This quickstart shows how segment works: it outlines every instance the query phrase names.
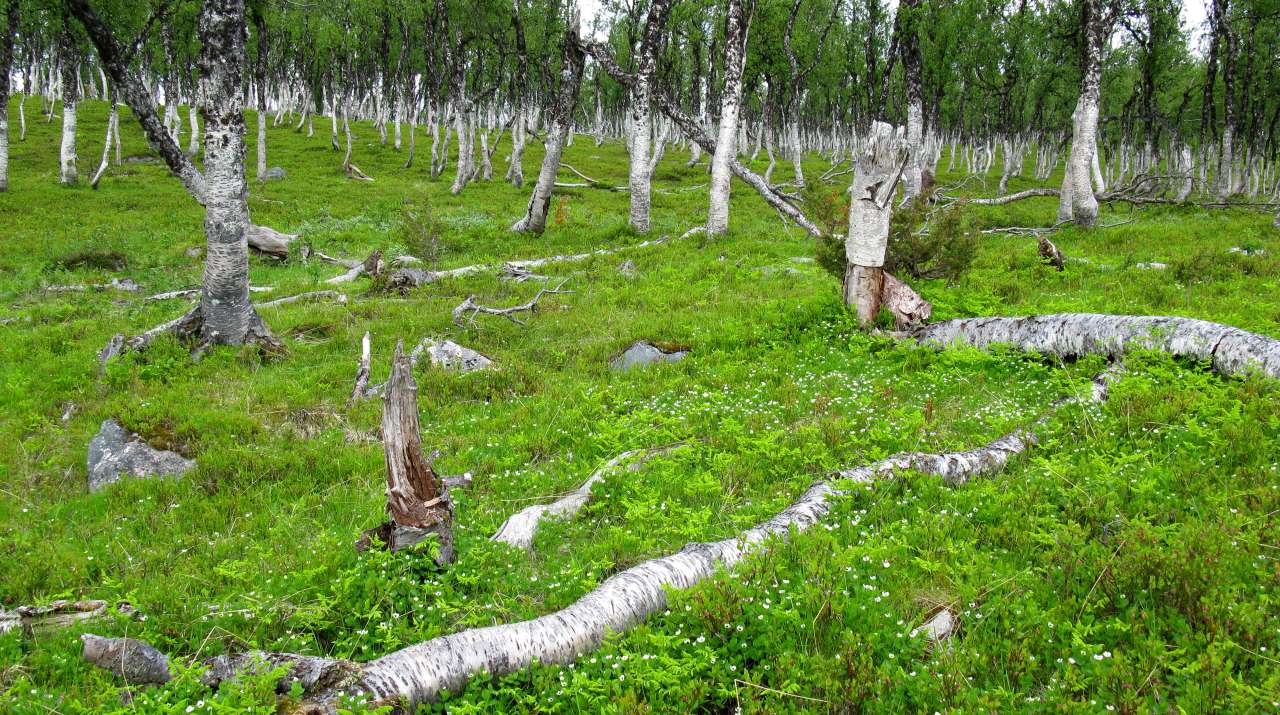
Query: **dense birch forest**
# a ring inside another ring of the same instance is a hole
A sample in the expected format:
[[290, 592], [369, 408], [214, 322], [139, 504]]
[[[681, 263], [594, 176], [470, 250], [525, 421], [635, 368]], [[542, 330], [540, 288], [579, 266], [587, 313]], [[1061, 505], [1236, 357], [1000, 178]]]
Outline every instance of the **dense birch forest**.
[[1280, 706], [1280, 0], [0, 0], [0, 711], [19, 713], [455, 713], [1270, 712]]

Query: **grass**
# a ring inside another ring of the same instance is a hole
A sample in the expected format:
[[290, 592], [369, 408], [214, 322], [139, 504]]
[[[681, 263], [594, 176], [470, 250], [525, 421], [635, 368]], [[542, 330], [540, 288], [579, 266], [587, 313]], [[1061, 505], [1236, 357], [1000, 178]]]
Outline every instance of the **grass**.
[[[811, 240], [779, 220], [746, 186], [735, 183], [731, 235], [708, 243], [695, 239], [543, 269], [572, 287], [521, 327], [496, 318], [460, 331], [448, 314], [469, 293], [491, 306], [524, 302], [537, 288], [480, 274], [392, 296], [351, 285], [349, 302], [269, 307], [262, 315], [290, 348], [285, 358], [264, 363], [254, 352], [219, 348], [196, 364], [169, 338], [98, 373], [95, 353], [114, 332], [136, 333], [179, 314], [187, 303], [113, 292], [48, 293], [43, 286], [131, 277], [149, 293], [199, 285], [201, 264], [185, 252], [202, 244], [202, 211], [158, 163], [111, 167], [98, 190], [57, 186], [58, 123], [45, 123], [29, 101], [27, 141], [11, 143], [11, 192], [0, 195], [0, 319], [0, 471], [0, 603], [10, 606], [68, 597], [131, 601], [144, 614], [25, 638], [0, 636], [0, 709], [17, 713], [276, 711], [261, 681], [209, 695], [188, 674], [121, 706], [119, 682], [79, 660], [79, 632], [138, 636], [179, 657], [261, 648], [365, 659], [441, 633], [535, 616], [567, 605], [614, 572], [692, 541], [723, 538], [774, 513], [821, 475], [897, 452], [969, 448], [1036, 419], [1055, 398], [1081, 390], [1100, 362], [1062, 364], [1004, 351], [919, 351], [860, 333], [839, 304], [838, 283], [810, 261]], [[999, 476], [953, 490], [920, 475], [903, 475], [845, 498], [827, 523], [671, 600], [670, 610], [568, 667], [541, 666], [502, 679], [480, 679], [434, 708], [450, 712], [742, 712], [1274, 711], [1280, 698], [1280, 519], [1280, 397], [1273, 382], [1221, 379], [1194, 365], [1142, 354], [1105, 407], [1064, 409], [1045, 430], [1042, 448]], [[1280, 337], [1280, 242], [1263, 212], [1106, 207], [1098, 231], [1062, 230], [1054, 240], [1075, 261], [1061, 274], [1039, 264], [1033, 239], [985, 236], [974, 268], [955, 284], [919, 283], [940, 317], [1071, 311], [1188, 315]], [[450, 176], [429, 178], [429, 138], [420, 135], [416, 168], [362, 123], [353, 157], [374, 183], [346, 180], [320, 121], [314, 138], [283, 125], [269, 129], [269, 164], [287, 168], [286, 181], [249, 186], [254, 222], [297, 233], [321, 252], [355, 258], [421, 246], [416, 215], [428, 210], [440, 227], [440, 267], [633, 244], [625, 194], [596, 190], [559, 191], [545, 236], [510, 234], [528, 194], [496, 180], [449, 196]], [[498, 370], [465, 376], [418, 369], [424, 445], [440, 448], [443, 473], [473, 472], [475, 487], [459, 496], [459, 564], [439, 572], [418, 555], [354, 554], [353, 540], [382, 517], [383, 467], [376, 400], [346, 405], [364, 331], [373, 332], [374, 382], [385, 378], [394, 343], [442, 335], [496, 358]], [[200, 462], [186, 479], [130, 482], [87, 494], [84, 448], [106, 417]], [[545, 526], [528, 555], [486, 540], [513, 511], [574, 486], [616, 452], [678, 441], [689, 443], [638, 471], [609, 477], [577, 519]], [[705, 218], [705, 173], [674, 148], [657, 170], [653, 233], [678, 235]], [[279, 297], [314, 288], [341, 268], [252, 258], [251, 280]], [[689, 346], [688, 360], [647, 370], [613, 374], [607, 360], [637, 338]], [[624, 183], [625, 149], [579, 136], [565, 159], [602, 182]], [[1050, 224], [1056, 204], [1047, 198], [973, 211], [981, 226]], [[949, 647], [932, 651], [908, 632], [944, 603], [959, 612], [961, 628]], [[81, 173], [97, 158], [107, 113], [101, 103], [81, 105]], [[121, 121], [126, 156], [149, 153], [128, 113]], [[524, 168], [531, 182], [542, 154], [534, 146]], [[616, 269], [630, 258], [640, 273], [630, 280]], [[1148, 260], [1170, 264], [1164, 272], [1134, 267]], [[1265, 249], [1261, 256], [1229, 253], [1236, 246]]]

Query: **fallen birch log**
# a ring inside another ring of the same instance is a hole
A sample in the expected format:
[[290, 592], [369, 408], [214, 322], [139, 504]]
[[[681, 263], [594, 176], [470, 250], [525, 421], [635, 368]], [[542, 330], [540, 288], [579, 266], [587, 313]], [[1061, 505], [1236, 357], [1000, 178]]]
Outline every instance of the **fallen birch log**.
[[[201, 288], [196, 287], [159, 293], [147, 297], [146, 301], [155, 301], [182, 298], [187, 298], [199, 296], [201, 292]], [[264, 287], [250, 286], [250, 292], [270, 292], [274, 289], [271, 287]]]
[[1280, 378], [1280, 340], [1204, 320], [1176, 317], [1066, 313], [1024, 317], [991, 317], [948, 320], [923, 327], [910, 334], [921, 342], [944, 346], [954, 343], [964, 343], [983, 348], [999, 343], [1064, 358], [1098, 354], [1114, 358], [1133, 348], [1155, 349], [1177, 356], [1209, 361], [1215, 370], [1224, 375], [1240, 375], [1257, 368], [1272, 378]]
[[549, 504], [534, 505], [526, 508], [508, 518], [489, 540], [506, 543], [517, 548], [526, 549], [531, 547], [536, 533], [542, 521], [548, 517], [569, 518], [576, 514], [589, 500], [593, 486], [624, 465], [631, 471], [636, 471], [653, 458], [663, 455], [680, 446], [680, 444], [662, 447], [630, 450], [615, 456], [594, 472], [579, 486], [564, 496]]
[[[43, 606], [22, 605], [10, 610], [0, 609], [0, 634], [20, 629], [25, 635], [30, 636], [40, 631], [63, 628], [99, 618], [107, 615], [109, 608], [108, 602], [101, 600], [83, 600], [79, 601], [57, 600]], [[120, 613], [130, 615], [136, 612], [132, 605], [122, 600], [116, 607]]]
[[112, 278], [109, 283], [99, 284], [55, 285], [46, 286], [45, 290], [51, 292], [81, 292], [111, 290], [126, 292], [137, 292], [141, 287], [130, 278], [120, 279]]
[[272, 307], [300, 301], [306, 301], [326, 299], [333, 299], [340, 303], [346, 303], [346, 296], [338, 291], [329, 290], [307, 292], [284, 297], [260, 303], [254, 305], [258, 308]]
[[251, 225], [245, 235], [250, 249], [267, 256], [282, 261], [287, 259], [289, 254], [289, 243], [298, 237], [298, 234], [285, 234], [265, 226]]

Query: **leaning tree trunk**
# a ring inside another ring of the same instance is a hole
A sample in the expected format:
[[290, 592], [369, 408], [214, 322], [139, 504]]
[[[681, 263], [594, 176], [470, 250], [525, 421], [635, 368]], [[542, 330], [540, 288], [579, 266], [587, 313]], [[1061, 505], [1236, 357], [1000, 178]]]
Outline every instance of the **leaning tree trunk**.
[[78, 181], [76, 145], [77, 125], [77, 105], [79, 97], [78, 66], [78, 58], [73, 56], [76, 51], [69, 28], [65, 28], [61, 39], [60, 56], [62, 87], [62, 129], [60, 153], [60, 183], [65, 186], [74, 186]]
[[[1097, 149], [1097, 128], [1099, 112], [1102, 46], [1105, 39], [1099, 0], [1083, 0], [1081, 7], [1085, 45], [1085, 69], [1082, 79], [1081, 92], [1073, 114], [1073, 137], [1059, 213], [1059, 220], [1071, 219], [1080, 226], [1091, 227], [1096, 223], [1098, 205], [1092, 186], [1093, 163]], [[1070, 216], [1064, 216], [1067, 195], [1070, 201]]]
[[542, 233], [545, 227], [553, 187], [558, 171], [566, 137], [572, 129], [574, 108], [577, 100], [585, 59], [578, 32], [579, 16], [576, 4], [566, 27], [563, 51], [564, 55], [556, 101], [546, 134], [544, 159], [524, 217], [511, 226], [513, 231], [522, 232]]
[[733, 164], [736, 156], [737, 136], [742, 89], [743, 70], [745, 62], [750, 19], [744, 16], [743, 0], [728, 0], [725, 42], [724, 75], [719, 131], [711, 164], [707, 234], [711, 236], [724, 234], [728, 231], [730, 189]]
[[436, 561], [441, 565], [453, 563], [456, 559], [452, 530], [452, 507], [440, 477], [432, 469], [432, 459], [423, 455], [419, 426], [416, 382], [413, 376], [411, 359], [403, 353], [403, 342], [397, 342], [390, 376], [386, 385], [381, 426], [387, 472], [386, 511], [390, 519], [382, 525], [366, 531], [357, 544], [358, 550], [370, 547], [375, 539], [392, 551], [414, 546], [433, 535], [437, 536], [439, 549]]
[[843, 288], [845, 305], [855, 310], [859, 322], [865, 329], [871, 326], [880, 310], [885, 278], [883, 267], [886, 255], [893, 196], [907, 156], [905, 147], [898, 132], [888, 124], [875, 122], [856, 159], [845, 251], [846, 265]]
[[[18, 19], [18, 0], [7, 0], [5, 4], [6, 30], [0, 38], [0, 192], [8, 191], [9, 131], [8, 110], [10, 90], [10, 78], [12, 65], [14, 40], [17, 31]], [[30, 87], [25, 88], [29, 93]]]
[[245, 131], [243, 78], [246, 64], [244, 0], [205, 0], [199, 15], [198, 24], [202, 44], [199, 58], [202, 111], [205, 127], [205, 224], [207, 253], [199, 312], [202, 320], [201, 338], [211, 343], [240, 344], [257, 338], [266, 331], [249, 301], [248, 252], [246, 233], [250, 228], [245, 171]]

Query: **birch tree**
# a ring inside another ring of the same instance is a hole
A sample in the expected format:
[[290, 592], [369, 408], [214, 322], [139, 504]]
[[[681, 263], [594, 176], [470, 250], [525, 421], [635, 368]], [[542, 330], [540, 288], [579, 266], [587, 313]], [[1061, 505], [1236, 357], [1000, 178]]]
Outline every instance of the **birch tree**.
[[630, 124], [628, 146], [630, 158], [629, 178], [630, 200], [630, 224], [635, 231], [642, 234], [647, 233], [650, 227], [651, 181], [656, 158], [662, 151], [661, 143], [655, 151], [651, 151], [652, 117], [650, 107], [653, 75], [663, 31], [673, 0], [653, 0], [641, 38], [634, 49], [635, 67], [635, 79], [630, 88]]
[[78, 78], [79, 54], [68, 20], [64, 17], [62, 30], [59, 40], [59, 61], [61, 69], [62, 127], [60, 151], [60, 183], [65, 186], [74, 186], [78, 181], [76, 148], [77, 144], [77, 108], [79, 97], [79, 82]]
[[724, 74], [718, 135], [711, 164], [707, 233], [712, 236], [725, 234], [728, 230], [730, 189], [733, 164], [736, 160], [738, 125], [742, 91], [742, 84], [749, 30], [754, 4], [752, 0], [750, 10], [744, 8], [744, 0], [728, 0], [724, 46]]
[[1092, 172], [1097, 150], [1097, 133], [1102, 65], [1101, 57], [1106, 37], [1103, 0], [1079, 0], [1080, 25], [1083, 41], [1081, 90], [1073, 116], [1073, 134], [1070, 154], [1060, 196], [1059, 221], [1072, 220], [1079, 226], [1092, 227], [1096, 221], [1098, 206], [1092, 184]]
[[875, 122], [864, 140], [855, 161], [846, 244], [846, 270], [843, 289], [845, 305], [855, 311], [859, 322], [865, 328], [871, 326], [880, 310], [885, 277], [883, 268], [886, 256], [893, 197], [908, 156], [908, 150], [899, 132], [884, 122]]
[[18, 0], [6, 0], [3, 4], [6, 30], [0, 37], [0, 192], [7, 192], [9, 183], [9, 114], [8, 110], [14, 47], [14, 38], [18, 30]]
[[553, 188], [566, 138], [573, 126], [573, 118], [585, 62], [584, 50], [579, 35], [580, 14], [574, 2], [566, 26], [563, 42], [563, 56], [556, 99], [550, 110], [549, 124], [546, 134], [544, 158], [524, 216], [512, 226], [512, 231], [540, 233], [544, 231]]

